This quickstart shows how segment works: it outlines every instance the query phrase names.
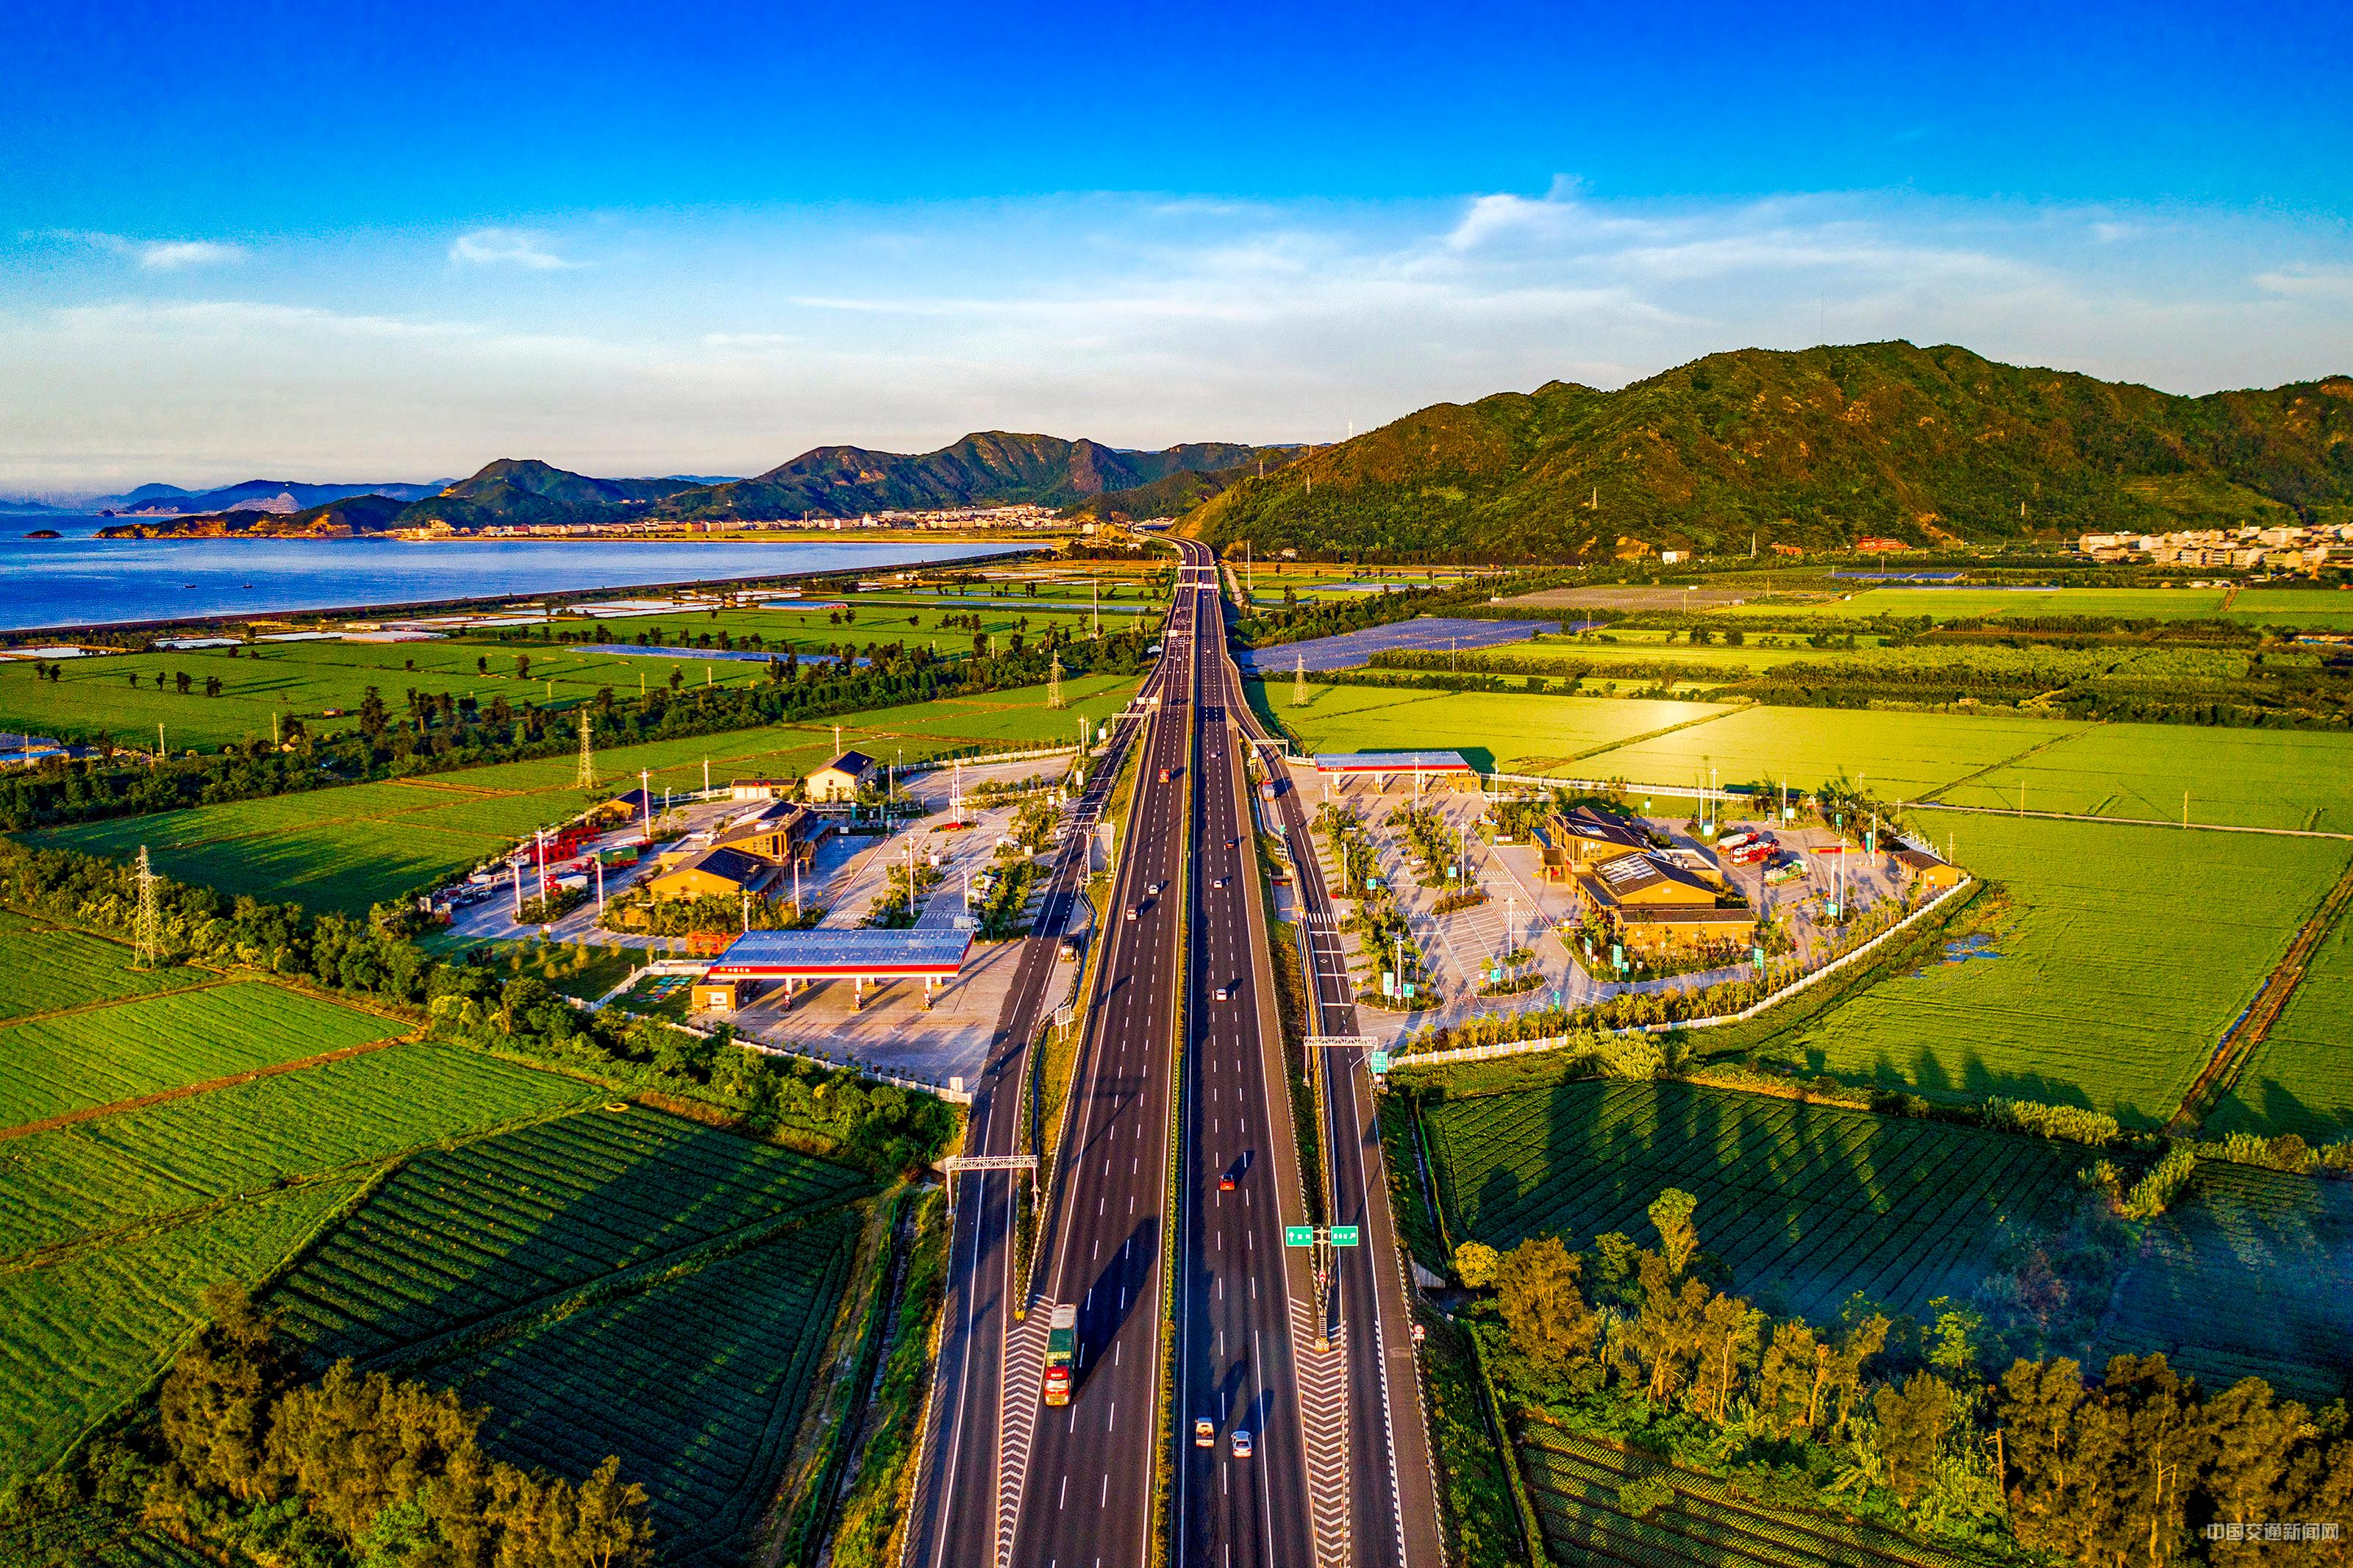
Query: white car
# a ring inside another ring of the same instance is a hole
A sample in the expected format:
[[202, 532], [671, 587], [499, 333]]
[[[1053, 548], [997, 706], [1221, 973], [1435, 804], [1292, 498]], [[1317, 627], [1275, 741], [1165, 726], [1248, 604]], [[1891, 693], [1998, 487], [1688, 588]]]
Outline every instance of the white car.
[[1223, 889], [1227, 885], [1227, 879], [1220, 877], [1213, 880], [1213, 889]]
[[1214, 999], [1219, 1002], [1225, 1002], [1230, 999], [1229, 988], [1226, 986], [1219, 986], [1214, 990]]
[[1248, 1430], [1238, 1429], [1232, 1434], [1231, 1444], [1232, 1457], [1239, 1459], [1251, 1458], [1253, 1450], [1251, 1435]]

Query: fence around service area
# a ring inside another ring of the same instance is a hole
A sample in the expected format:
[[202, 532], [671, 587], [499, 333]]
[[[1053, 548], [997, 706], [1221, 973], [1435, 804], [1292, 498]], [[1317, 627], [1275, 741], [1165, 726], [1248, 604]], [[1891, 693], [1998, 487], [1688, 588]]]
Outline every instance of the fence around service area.
[[[1860, 960], [1975, 885], [1975, 879], [1967, 879], [1932, 899], [1894, 926], [1736, 1013], [1677, 1022], [1641, 1025], [1617, 1030], [1594, 1032], [1621, 1035], [1667, 1033], [1674, 1030], [1708, 1028], [1746, 1021]], [[1402, 1054], [1396, 1058], [1398, 1068], [1430, 1066], [1555, 1050], [1591, 1037], [1584, 1036], [1556, 1036], [1520, 1041], [1505, 1041], [1431, 1052]]]

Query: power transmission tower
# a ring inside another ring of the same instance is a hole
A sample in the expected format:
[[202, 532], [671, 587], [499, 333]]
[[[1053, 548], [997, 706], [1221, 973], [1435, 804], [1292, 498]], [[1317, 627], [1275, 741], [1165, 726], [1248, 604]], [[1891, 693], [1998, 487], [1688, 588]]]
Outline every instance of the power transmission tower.
[[1050, 709], [1060, 709], [1065, 705], [1062, 690], [1062, 668], [1057, 652], [1052, 656], [1050, 664], [1047, 704]]
[[135, 873], [139, 900], [134, 924], [134, 966], [142, 969], [154, 968], [161, 961], [161, 922], [155, 885], [158, 879], [151, 867], [147, 847], [142, 844], [135, 865]]
[[1295, 655], [1293, 707], [1307, 706], [1308, 699], [1303, 669], [1303, 655]]
[[584, 710], [580, 715], [580, 748], [575, 780], [576, 788], [590, 789], [596, 787], [598, 782], [594, 764], [591, 737], [590, 713]]
[[1091, 628], [1091, 640], [1100, 641], [1100, 582], [1090, 582], [1092, 600]]

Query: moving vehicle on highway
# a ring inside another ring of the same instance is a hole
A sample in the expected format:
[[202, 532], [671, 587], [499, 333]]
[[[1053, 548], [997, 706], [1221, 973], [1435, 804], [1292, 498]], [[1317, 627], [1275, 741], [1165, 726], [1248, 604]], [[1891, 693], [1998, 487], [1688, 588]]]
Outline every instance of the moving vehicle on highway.
[[1232, 1457], [1239, 1459], [1251, 1458], [1253, 1451], [1251, 1434], [1248, 1430], [1238, 1429], [1232, 1434], [1231, 1446]]
[[1209, 1417], [1197, 1417], [1194, 1426], [1194, 1436], [1195, 1446], [1207, 1448], [1214, 1447], [1215, 1425]]
[[1076, 1304], [1057, 1304], [1051, 1308], [1043, 1382], [1043, 1404], [1053, 1407], [1070, 1404], [1073, 1363], [1076, 1351]]

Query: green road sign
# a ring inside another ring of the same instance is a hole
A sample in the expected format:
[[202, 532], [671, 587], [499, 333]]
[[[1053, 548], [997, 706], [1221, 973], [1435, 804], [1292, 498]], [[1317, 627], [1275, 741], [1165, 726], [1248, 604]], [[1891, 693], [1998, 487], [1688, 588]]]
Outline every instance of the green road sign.
[[1314, 1239], [1314, 1227], [1307, 1226], [1287, 1226], [1284, 1229], [1284, 1246], [1304, 1247], [1313, 1246]]
[[1354, 1247], [1359, 1245], [1359, 1228], [1353, 1226], [1335, 1226], [1329, 1228], [1330, 1244], [1335, 1247]]
[[1388, 1053], [1377, 1050], [1369, 1053], [1369, 1070], [1376, 1075], [1385, 1074], [1389, 1067], [1391, 1061]]

